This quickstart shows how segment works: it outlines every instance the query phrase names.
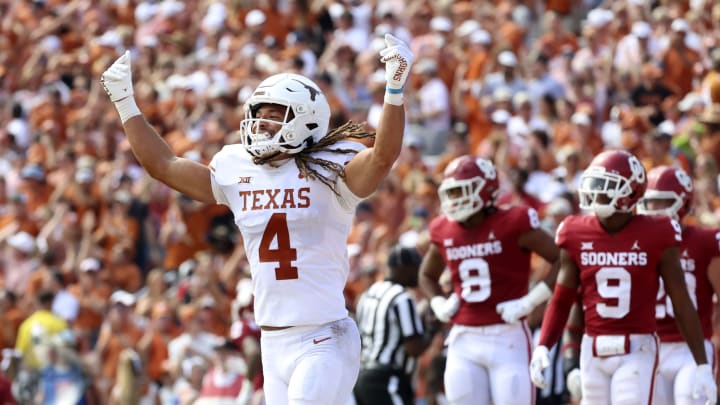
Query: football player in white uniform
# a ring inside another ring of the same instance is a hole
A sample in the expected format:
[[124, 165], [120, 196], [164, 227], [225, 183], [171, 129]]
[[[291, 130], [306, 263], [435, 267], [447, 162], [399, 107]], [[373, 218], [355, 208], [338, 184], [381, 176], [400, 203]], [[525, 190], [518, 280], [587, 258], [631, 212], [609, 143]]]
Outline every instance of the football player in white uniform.
[[103, 86], [117, 109], [134, 155], [150, 175], [174, 189], [200, 202], [225, 204], [231, 209], [242, 235], [252, 272], [255, 316], [262, 330], [261, 344], [266, 404], [343, 404], [349, 400], [359, 370], [360, 340], [356, 324], [348, 317], [343, 292], [349, 268], [346, 243], [356, 204], [372, 193], [388, 173], [400, 153], [404, 128], [403, 91], [414, 57], [407, 45], [390, 34], [385, 37], [387, 47], [379, 52], [385, 64], [387, 83], [385, 101], [373, 148], [346, 139], [370, 136], [361, 125], [349, 123], [329, 132], [330, 107], [320, 88], [308, 78], [295, 74], [278, 74], [265, 79], [255, 90], [244, 106], [245, 117], [240, 126], [241, 144], [226, 146], [206, 165], [178, 157], [143, 117], [134, 100], [129, 52], [122, 56], [102, 74]]

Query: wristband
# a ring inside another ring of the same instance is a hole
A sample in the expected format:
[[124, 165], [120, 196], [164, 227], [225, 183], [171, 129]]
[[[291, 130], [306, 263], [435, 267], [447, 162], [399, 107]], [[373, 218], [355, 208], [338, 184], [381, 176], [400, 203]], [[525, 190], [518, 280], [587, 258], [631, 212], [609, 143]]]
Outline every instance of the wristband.
[[402, 106], [404, 101], [403, 94], [401, 93], [394, 93], [386, 92], [384, 97], [384, 101], [385, 103], [397, 106]]
[[141, 113], [135, 102], [134, 97], [130, 96], [117, 101], [114, 104], [119, 114], [122, 124], [125, 124], [126, 121], [133, 117], [141, 114]]
[[552, 292], [548, 286], [545, 282], [541, 281], [532, 289], [529, 292], [526, 296], [528, 300], [531, 304], [533, 308], [545, 302], [552, 296]]

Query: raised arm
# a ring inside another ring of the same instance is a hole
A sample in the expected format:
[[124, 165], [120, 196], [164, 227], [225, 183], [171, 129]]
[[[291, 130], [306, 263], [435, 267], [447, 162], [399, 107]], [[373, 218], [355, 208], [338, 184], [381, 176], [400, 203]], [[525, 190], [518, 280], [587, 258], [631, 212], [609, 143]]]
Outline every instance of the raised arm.
[[347, 187], [355, 194], [361, 197], [366, 197], [373, 193], [381, 182], [389, 172], [401, 152], [405, 121], [405, 112], [403, 104], [403, 92], [412, 64], [414, 57], [407, 45], [390, 34], [386, 34], [385, 40], [387, 47], [380, 52], [381, 60], [385, 63], [387, 84], [384, 104], [376, 134], [374, 146], [360, 152], [347, 164], [345, 170]]
[[131, 70], [130, 54], [128, 50], [114, 62], [102, 75], [101, 79], [103, 87], [118, 111], [127, 137], [136, 158], [149, 175], [191, 198], [202, 202], [215, 203], [211, 187], [210, 176], [210, 169], [206, 166], [187, 159], [177, 157], [166, 142], [147, 122], [135, 103]]

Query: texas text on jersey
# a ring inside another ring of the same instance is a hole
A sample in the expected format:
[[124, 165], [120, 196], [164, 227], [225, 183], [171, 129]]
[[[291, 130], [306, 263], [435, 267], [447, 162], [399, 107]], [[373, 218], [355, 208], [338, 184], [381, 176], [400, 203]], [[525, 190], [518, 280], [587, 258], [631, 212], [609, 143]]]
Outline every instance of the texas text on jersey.
[[[249, 157], [236, 157], [247, 153], [241, 145], [224, 146], [211, 163], [213, 169], [213, 190], [217, 200], [231, 208], [242, 235], [251, 269], [255, 295], [255, 317], [257, 324], [265, 326], [320, 325], [346, 317], [345, 299], [342, 293], [348, 274], [348, 261], [345, 243], [356, 204], [360, 199], [349, 191], [342, 180], [336, 179], [338, 195], [324, 183], [301, 176], [295, 162], [291, 160], [280, 163], [276, 167], [255, 165]], [[349, 154], [337, 154], [322, 152], [316, 156], [343, 165], [353, 157]], [[342, 141], [337, 144], [345, 148], [359, 150], [365, 147], [356, 142]], [[298, 311], [297, 302], [303, 302], [303, 311]], [[323, 216], [326, 220], [318, 222]]]
[[580, 269], [580, 286], [582, 294], [586, 333], [590, 336], [609, 334], [646, 334], [656, 332], [654, 295], [658, 292], [659, 276], [656, 270], [664, 250], [679, 243], [681, 239], [679, 224], [670, 218], [642, 216], [636, 216], [618, 233], [611, 235], [604, 230], [595, 215], [567, 217], [557, 230], [556, 244], [568, 252]]

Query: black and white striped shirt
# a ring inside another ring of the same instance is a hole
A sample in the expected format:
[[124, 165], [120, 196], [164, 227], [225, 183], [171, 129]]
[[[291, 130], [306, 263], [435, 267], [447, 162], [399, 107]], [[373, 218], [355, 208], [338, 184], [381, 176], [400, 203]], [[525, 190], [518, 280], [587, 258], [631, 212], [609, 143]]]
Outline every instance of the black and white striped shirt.
[[422, 322], [417, 312], [414, 300], [402, 285], [389, 281], [379, 281], [372, 285], [360, 298], [356, 311], [356, 317], [362, 340], [362, 357], [363, 367], [370, 367], [374, 365], [388, 366], [396, 370], [404, 370], [408, 375], [414, 371], [416, 359], [406, 354], [403, 345], [405, 339], [417, 336], [422, 336], [424, 332]]

